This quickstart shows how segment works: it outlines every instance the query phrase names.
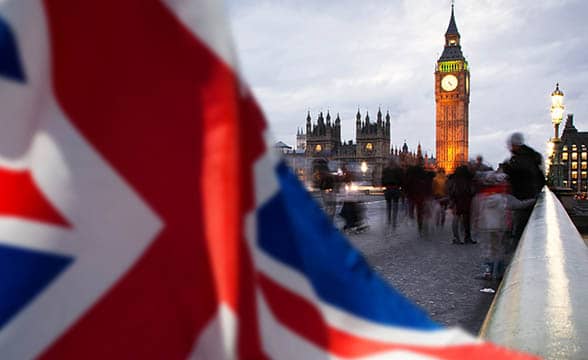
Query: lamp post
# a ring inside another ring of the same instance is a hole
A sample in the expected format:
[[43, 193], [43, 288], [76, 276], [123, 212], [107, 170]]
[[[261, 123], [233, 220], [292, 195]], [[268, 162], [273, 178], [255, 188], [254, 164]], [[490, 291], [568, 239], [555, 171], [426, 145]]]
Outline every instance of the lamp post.
[[555, 134], [554, 139], [559, 139], [559, 126], [562, 121], [563, 117], [564, 108], [563, 101], [564, 96], [563, 92], [559, 88], [559, 83], [557, 83], [556, 88], [551, 94], [551, 108], [550, 110], [552, 122], [554, 126]]
[[554, 126], [554, 136], [551, 142], [552, 144], [549, 159], [550, 164], [549, 167], [549, 176], [554, 187], [562, 187], [562, 182], [560, 170], [561, 164], [559, 147], [560, 143], [559, 132], [559, 126], [562, 122], [564, 109], [565, 109], [563, 102], [564, 94], [559, 88], [559, 83], [557, 83], [556, 88], [551, 94], [551, 106], [550, 110], [551, 120]]

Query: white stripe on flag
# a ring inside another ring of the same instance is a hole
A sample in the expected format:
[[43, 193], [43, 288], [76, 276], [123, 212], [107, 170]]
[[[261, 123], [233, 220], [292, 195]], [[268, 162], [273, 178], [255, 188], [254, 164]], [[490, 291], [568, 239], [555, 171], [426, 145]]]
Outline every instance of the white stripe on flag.
[[287, 360], [290, 359], [294, 360], [303, 359], [336, 359], [338, 358], [323, 351], [318, 347], [310, 343], [285, 327], [276, 320], [264, 299], [263, 294], [258, 291], [256, 295], [259, 318], [259, 325], [261, 329], [261, 335], [262, 347], [270, 358]]
[[0, 237], [0, 244], [40, 251], [44, 251], [66, 256], [74, 256], [79, 252], [82, 245], [77, 239], [78, 235], [75, 234], [74, 230], [30, 220], [20, 218], [0, 216], [0, 234], [10, 234]]
[[195, 344], [188, 359], [237, 359], [236, 346], [238, 324], [238, 320], [234, 312], [225, 304], [221, 304], [215, 316], [209, 322], [196, 340]]
[[162, 0], [183, 24], [200, 40], [216, 54], [226, 64], [232, 68], [235, 75], [239, 78], [238, 64], [234, 50], [228, 19], [224, 5], [224, 1], [212, 0]]

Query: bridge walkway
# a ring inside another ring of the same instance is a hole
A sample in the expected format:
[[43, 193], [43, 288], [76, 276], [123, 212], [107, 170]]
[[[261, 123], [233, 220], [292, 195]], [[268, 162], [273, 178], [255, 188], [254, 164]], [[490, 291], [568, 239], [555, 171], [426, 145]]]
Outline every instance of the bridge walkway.
[[[385, 222], [385, 202], [382, 196], [364, 196], [368, 222], [370, 226], [368, 230], [359, 234], [348, 234], [348, 238], [364, 255], [373, 268], [405, 295], [426, 310], [434, 320], [449, 326], [458, 325], [474, 334], [478, 333], [494, 295], [479, 291], [485, 288], [497, 289], [498, 284], [480, 279], [486, 244], [480, 242], [474, 245], [452, 245], [451, 223], [452, 217], [448, 210], [445, 226], [439, 228], [429, 225], [425, 236], [419, 237], [415, 220], [409, 219], [401, 210], [398, 227], [394, 229]], [[339, 218], [334, 221], [337, 227], [342, 228], [343, 222]]]

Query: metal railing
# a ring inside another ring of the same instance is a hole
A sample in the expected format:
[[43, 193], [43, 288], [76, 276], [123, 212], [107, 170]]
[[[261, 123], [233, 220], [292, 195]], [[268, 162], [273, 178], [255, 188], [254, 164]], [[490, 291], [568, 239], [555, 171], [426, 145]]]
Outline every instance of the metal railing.
[[496, 343], [542, 356], [547, 359], [588, 359], [588, 249], [577, 230], [562, 206], [553, 193], [546, 188], [537, 202], [506, 274], [491, 306], [481, 330], [480, 336]]

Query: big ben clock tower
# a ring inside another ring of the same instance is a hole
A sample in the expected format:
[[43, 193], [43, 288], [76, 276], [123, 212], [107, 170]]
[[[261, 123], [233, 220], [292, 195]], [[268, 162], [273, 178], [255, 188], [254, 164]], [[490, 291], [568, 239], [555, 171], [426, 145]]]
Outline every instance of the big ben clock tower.
[[452, 4], [450, 23], [445, 34], [445, 46], [443, 52], [436, 65], [435, 78], [436, 122], [436, 158], [438, 166], [444, 168], [447, 173], [452, 173], [456, 167], [466, 163], [468, 159], [469, 93], [469, 82], [470, 76], [468, 64], [461, 50], [460, 39], [454, 16], [454, 9]]

